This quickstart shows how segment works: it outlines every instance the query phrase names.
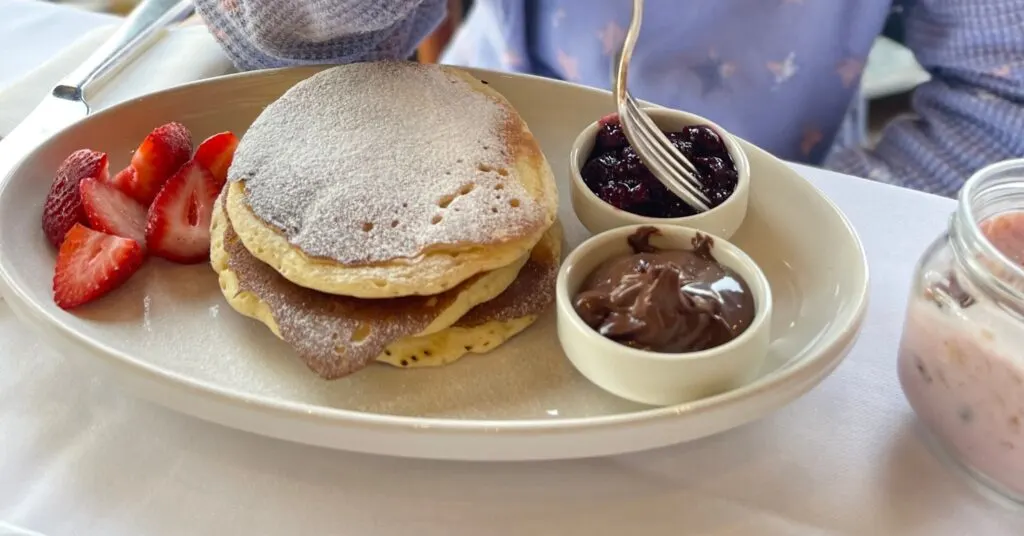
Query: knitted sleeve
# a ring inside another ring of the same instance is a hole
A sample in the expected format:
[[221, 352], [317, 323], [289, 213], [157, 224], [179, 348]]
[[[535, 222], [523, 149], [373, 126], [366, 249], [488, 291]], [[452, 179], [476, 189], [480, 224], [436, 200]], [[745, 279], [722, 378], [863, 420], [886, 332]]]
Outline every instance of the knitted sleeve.
[[410, 56], [418, 44], [445, 16], [446, 0], [195, 0], [197, 11], [207, 24], [212, 34], [238, 68], [244, 70], [306, 64], [337, 63], [381, 59], [402, 59]]
[[954, 196], [971, 173], [988, 164], [1024, 155], [1024, 0], [916, 0], [906, 9], [906, 44], [933, 78], [915, 90], [912, 101], [914, 115], [897, 119], [887, 125], [877, 146], [869, 150], [854, 148], [839, 151], [826, 163], [829, 167], [852, 174], [942, 195]]

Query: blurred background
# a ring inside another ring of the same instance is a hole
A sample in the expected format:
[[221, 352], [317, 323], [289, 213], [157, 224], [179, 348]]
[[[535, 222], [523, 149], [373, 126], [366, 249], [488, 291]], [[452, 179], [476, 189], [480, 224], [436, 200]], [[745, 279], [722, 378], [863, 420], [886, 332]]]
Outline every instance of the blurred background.
[[[92, 11], [103, 12], [117, 14], [125, 14], [131, 10], [137, 2], [137, 0], [53, 0], [52, 3], [71, 5]], [[51, 0], [39, 0], [42, 1], [51, 1]]]
[[[912, 53], [901, 44], [903, 36], [900, 14], [897, 7], [872, 51], [862, 79], [860, 100], [850, 112], [855, 116], [851, 122], [859, 132], [862, 143], [871, 144], [878, 135], [880, 126], [885, 124], [892, 117], [910, 112], [909, 93], [914, 87], [928, 79], [928, 75], [916, 62]], [[443, 49], [465, 15], [472, 6], [473, 0], [449, 0], [449, 17], [431, 36], [424, 41], [417, 52], [417, 59], [426, 62], [436, 62], [442, 54]], [[82, 9], [123, 15], [131, 10], [138, 0], [38, 0], [75, 6]]]

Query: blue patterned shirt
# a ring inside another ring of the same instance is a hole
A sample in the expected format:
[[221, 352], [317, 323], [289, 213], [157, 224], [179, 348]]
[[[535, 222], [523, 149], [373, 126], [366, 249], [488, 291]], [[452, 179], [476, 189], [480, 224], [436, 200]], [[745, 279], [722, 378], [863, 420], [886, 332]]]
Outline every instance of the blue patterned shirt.
[[[890, 122], [877, 145], [869, 149], [837, 143], [837, 134], [856, 92], [867, 55], [893, 7], [892, 0], [648, 0], [631, 73], [631, 90], [640, 98], [702, 115], [782, 158], [815, 164], [880, 181], [953, 196], [971, 173], [988, 163], [1024, 155], [1024, 0], [897, 0], [905, 23], [905, 42], [933, 78], [914, 91], [913, 114]], [[242, 69], [407, 57], [444, 16], [446, 0], [197, 0], [198, 10], [233, 61]], [[601, 87], [610, 85], [610, 56], [622, 42], [632, 3], [625, 0], [478, 0], [445, 55], [446, 63], [530, 73]]]

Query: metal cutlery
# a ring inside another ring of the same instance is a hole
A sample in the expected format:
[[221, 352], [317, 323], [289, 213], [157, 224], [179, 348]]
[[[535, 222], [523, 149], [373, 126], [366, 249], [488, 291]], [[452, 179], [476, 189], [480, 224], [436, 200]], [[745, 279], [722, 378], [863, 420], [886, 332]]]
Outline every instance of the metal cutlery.
[[77, 68], [57, 84], [35, 109], [11, 132], [0, 141], [0, 184], [6, 181], [7, 177], [27, 154], [54, 133], [88, 115], [91, 111], [86, 98], [86, 92], [116, 72], [154, 41], [162, 29], [186, 18], [195, 11], [191, 0], [144, 0], [129, 15], [109, 39], [105, 42]]
[[625, 39], [613, 65], [613, 90], [620, 120], [624, 134], [640, 158], [658, 180], [698, 212], [709, 211], [710, 201], [702, 189], [698, 170], [674, 145], [627, 90], [628, 68], [639, 34], [642, 22], [643, 0], [633, 0], [632, 18]]

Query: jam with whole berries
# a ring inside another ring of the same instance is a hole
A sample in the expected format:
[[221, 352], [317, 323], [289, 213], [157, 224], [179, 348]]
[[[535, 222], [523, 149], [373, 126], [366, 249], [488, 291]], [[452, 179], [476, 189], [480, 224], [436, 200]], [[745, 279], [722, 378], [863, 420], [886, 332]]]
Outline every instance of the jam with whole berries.
[[[601, 119], [594, 146], [580, 173], [587, 187], [604, 201], [619, 209], [642, 216], [662, 218], [675, 218], [695, 215], [696, 211], [664, 186], [649, 170], [626, 139], [617, 114], [612, 114]], [[665, 133], [675, 147], [679, 149], [698, 170], [703, 192], [710, 201], [711, 209], [721, 204], [735, 191], [738, 180], [738, 172], [723, 140], [712, 128], [702, 125], [684, 127], [681, 131]]]

